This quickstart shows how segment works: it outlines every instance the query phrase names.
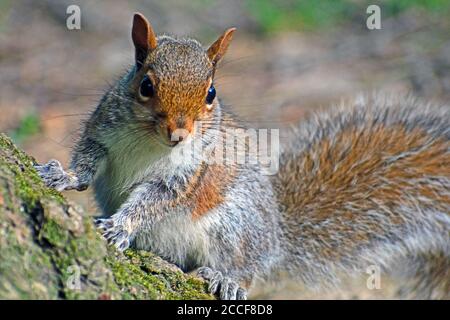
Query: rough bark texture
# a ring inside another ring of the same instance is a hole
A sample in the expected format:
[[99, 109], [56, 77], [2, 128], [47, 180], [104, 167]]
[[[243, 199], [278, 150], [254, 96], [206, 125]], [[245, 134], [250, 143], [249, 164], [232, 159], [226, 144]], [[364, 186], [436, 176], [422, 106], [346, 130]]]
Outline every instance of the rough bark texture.
[[0, 299], [208, 299], [212, 298], [206, 291], [206, 284], [199, 279], [183, 273], [178, 268], [147, 252], [128, 250], [123, 254], [108, 246], [96, 231], [91, 218], [80, 209], [70, 203], [59, 193], [44, 186], [32, 166], [33, 159], [20, 150], [4, 135], [0, 133]]

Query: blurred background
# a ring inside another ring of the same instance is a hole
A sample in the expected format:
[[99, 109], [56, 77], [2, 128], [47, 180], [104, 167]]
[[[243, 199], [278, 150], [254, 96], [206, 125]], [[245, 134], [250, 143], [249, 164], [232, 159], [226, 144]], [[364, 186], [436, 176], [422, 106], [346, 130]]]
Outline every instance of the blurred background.
[[[447, 102], [450, 97], [450, 0], [387, 0], [383, 1], [331, 0], [192, 0], [188, 1], [168, 0], [125, 1], [121, 0], [96, 1], [56, 0], [0, 0], [0, 131], [8, 133], [19, 145], [41, 162], [55, 158], [67, 165], [71, 147], [76, 140], [80, 123], [96, 105], [105, 89], [133, 62], [134, 53], [131, 41], [131, 22], [133, 11], [142, 12], [151, 22], [156, 32], [195, 37], [207, 47], [228, 27], [237, 26], [238, 32], [217, 74], [216, 88], [224, 103], [230, 105], [241, 118], [260, 127], [280, 128], [297, 121], [310, 111], [328, 107], [356, 94], [377, 91], [399, 94], [408, 92], [432, 101]], [[254, 298], [382, 298], [393, 296], [395, 290], [386, 283], [381, 290], [369, 291], [364, 281], [357, 284], [351, 282], [344, 285], [342, 290], [328, 290], [326, 294], [306, 291], [298, 286], [284, 283], [260, 286], [254, 293]], [[381, 30], [368, 30], [366, 9], [370, 3], [381, 7]], [[81, 30], [67, 30], [67, 6], [77, 4], [81, 10]], [[68, 192], [67, 196], [95, 214], [95, 204], [89, 193]]]

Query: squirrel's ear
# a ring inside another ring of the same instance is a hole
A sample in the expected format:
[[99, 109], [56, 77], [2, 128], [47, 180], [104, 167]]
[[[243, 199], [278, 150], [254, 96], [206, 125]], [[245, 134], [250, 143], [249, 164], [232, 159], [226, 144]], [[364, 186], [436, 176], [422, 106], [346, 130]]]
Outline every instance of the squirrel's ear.
[[157, 40], [154, 32], [152, 27], [147, 19], [143, 15], [139, 13], [135, 13], [133, 19], [132, 34], [132, 38], [135, 48], [135, 52], [136, 64], [138, 69], [142, 66], [149, 52], [155, 49], [157, 45]]
[[235, 32], [236, 28], [231, 28], [227, 30], [207, 49], [207, 54], [214, 66], [217, 64], [224, 55], [232, 39], [233, 33]]

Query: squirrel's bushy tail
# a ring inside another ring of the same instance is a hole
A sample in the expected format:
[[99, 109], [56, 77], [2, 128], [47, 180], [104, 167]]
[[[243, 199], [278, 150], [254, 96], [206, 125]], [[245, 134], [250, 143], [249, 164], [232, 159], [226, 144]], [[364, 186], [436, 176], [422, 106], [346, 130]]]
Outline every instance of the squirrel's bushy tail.
[[[372, 97], [355, 101], [314, 117], [298, 126], [292, 131], [289, 142], [282, 154], [279, 173], [275, 177], [275, 184], [283, 216], [284, 241], [287, 251], [285, 264], [290, 271], [308, 283], [315, 283], [317, 278], [326, 283], [336, 283], [339, 272], [348, 274], [363, 273], [372, 265], [378, 266], [383, 273], [394, 273], [409, 276], [410, 290], [402, 290], [418, 297], [432, 297], [449, 298], [450, 238], [450, 107], [435, 107], [423, 104], [411, 98], [390, 98]], [[402, 260], [404, 265], [393, 263]]]

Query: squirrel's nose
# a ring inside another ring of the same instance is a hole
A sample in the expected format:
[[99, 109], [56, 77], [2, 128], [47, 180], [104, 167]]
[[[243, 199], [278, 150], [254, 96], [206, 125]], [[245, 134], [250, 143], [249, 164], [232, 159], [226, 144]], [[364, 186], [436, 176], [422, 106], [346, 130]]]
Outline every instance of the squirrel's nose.
[[177, 145], [177, 144], [185, 139], [189, 133], [187, 129], [179, 128], [173, 129], [169, 127], [167, 129], [167, 133], [169, 141], [170, 141], [173, 146]]

